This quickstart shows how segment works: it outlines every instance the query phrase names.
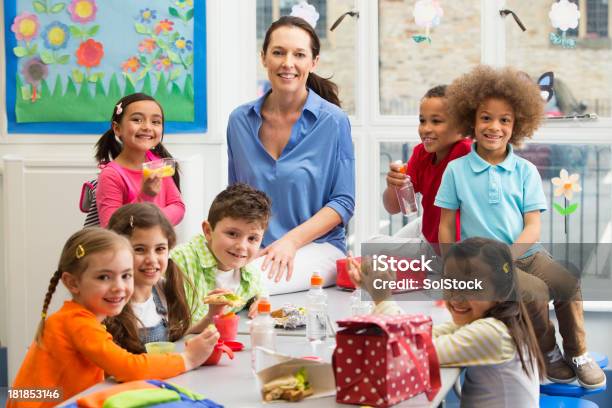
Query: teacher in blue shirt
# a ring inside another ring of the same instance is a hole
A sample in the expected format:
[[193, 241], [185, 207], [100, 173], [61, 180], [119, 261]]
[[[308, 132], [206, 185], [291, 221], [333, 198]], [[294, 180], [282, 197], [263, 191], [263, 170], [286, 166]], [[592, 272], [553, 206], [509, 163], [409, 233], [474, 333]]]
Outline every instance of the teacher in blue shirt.
[[320, 42], [313, 28], [303, 18], [286, 16], [273, 23], [267, 31], [262, 47], [261, 58], [271, 84], [271, 90], [260, 98], [235, 109], [230, 116], [227, 133], [229, 168], [229, 183], [244, 182], [267, 193], [272, 198], [272, 217], [263, 241], [261, 268], [277, 284], [268, 286], [271, 293], [284, 293], [306, 289], [309, 285], [311, 273], [317, 272], [324, 278], [325, 284], [333, 284], [335, 280], [335, 260], [345, 256], [346, 248], [345, 228], [354, 212], [355, 180], [354, 155], [348, 116], [341, 110], [336, 84], [313, 73], [319, 61]]

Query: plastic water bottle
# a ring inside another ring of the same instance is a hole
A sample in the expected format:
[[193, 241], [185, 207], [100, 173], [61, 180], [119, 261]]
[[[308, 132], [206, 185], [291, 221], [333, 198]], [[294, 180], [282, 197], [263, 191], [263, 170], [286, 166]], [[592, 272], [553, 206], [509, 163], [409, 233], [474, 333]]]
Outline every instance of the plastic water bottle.
[[395, 188], [401, 212], [406, 216], [418, 212], [415, 193], [414, 188], [408, 175], [403, 186]]
[[258, 305], [258, 315], [254, 318], [250, 324], [251, 350], [252, 354], [251, 355], [252, 369], [256, 371], [256, 347], [263, 347], [271, 350], [275, 350], [275, 340], [276, 334], [274, 329], [275, 325], [275, 320], [270, 316], [271, 307], [270, 302], [266, 299], [261, 299]]
[[325, 341], [327, 334], [327, 294], [322, 290], [323, 280], [316, 272], [311, 277], [311, 287], [307, 295], [307, 308], [306, 312], [307, 316], [306, 325], [306, 337], [311, 342], [320, 342]]
[[351, 296], [351, 311], [353, 316], [363, 315], [371, 313], [371, 302], [362, 299], [362, 291], [359, 287], [354, 290]]
[[[400, 173], [406, 175], [405, 184], [400, 187], [395, 187], [397, 197], [401, 212], [406, 216], [407, 216], [418, 211], [416, 200], [416, 196], [413, 185], [410, 178], [407, 174], [407, 165], [401, 166]], [[402, 162], [398, 160], [393, 163], [402, 165]]]

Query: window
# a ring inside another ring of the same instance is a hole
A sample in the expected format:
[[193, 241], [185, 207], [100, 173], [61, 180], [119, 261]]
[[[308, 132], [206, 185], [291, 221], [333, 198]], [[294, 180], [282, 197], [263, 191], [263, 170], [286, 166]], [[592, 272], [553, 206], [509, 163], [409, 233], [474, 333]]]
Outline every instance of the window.
[[[609, 0], [568, 0], [572, 3], [577, 4], [580, 12], [580, 18], [578, 28], [567, 30], [567, 35], [581, 39], [580, 45], [592, 47], [601, 46], [603, 43], [596, 41], [599, 39], [608, 39], [610, 30], [610, 15]], [[606, 42], [602, 45], [609, 45], [609, 42]]]
[[[566, 48], [551, 44], [547, 37], [553, 30], [548, 14], [551, 5], [543, 5], [540, 12], [535, 13], [532, 4], [525, 2], [513, 2], [510, 6], [522, 20], [529, 31], [523, 32], [514, 24], [507, 20], [505, 26], [506, 36], [505, 61], [507, 65], [513, 66], [526, 72], [536, 79], [544, 72], [553, 71], [555, 75], [554, 97], [547, 106], [548, 116], [563, 116], [587, 113], [594, 113], [601, 117], [612, 117], [612, 76], [608, 61], [612, 60], [612, 49], [608, 47], [596, 47], [592, 44], [600, 40], [594, 39], [577, 38], [576, 48]], [[579, 19], [578, 32], [586, 31], [589, 19]], [[585, 7], [589, 2], [580, 0], [580, 6]], [[581, 17], [586, 15], [581, 9]], [[606, 5], [606, 17], [609, 10]], [[601, 41], [610, 41], [607, 37]]]
[[587, 32], [586, 36], [595, 36], [596, 38], [603, 37], [608, 37], [609, 29], [609, 7], [608, 0], [586, 0], [587, 13], [586, 16]]
[[428, 89], [437, 85], [450, 83], [454, 78], [468, 70], [481, 60], [480, 0], [468, 0], [457, 2], [441, 2], [444, 12], [440, 24], [430, 30], [431, 44], [426, 41], [417, 43], [412, 36], [425, 35], [426, 29], [416, 25], [413, 15], [414, 2], [391, 0], [379, 0], [379, 7], [379, 85], [380, 115], [418, 115], [419, 101]]

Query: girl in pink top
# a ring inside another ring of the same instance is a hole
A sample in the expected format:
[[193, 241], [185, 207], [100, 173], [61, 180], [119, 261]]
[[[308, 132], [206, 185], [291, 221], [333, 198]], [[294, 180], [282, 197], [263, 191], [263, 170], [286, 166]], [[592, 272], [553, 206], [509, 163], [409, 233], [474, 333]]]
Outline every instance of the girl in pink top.
[[[149, 202], [156, 204], [163, 212], [173, 225], [177, 225], [184, 217], [185, 207], [179, 190], [180, 184], [178, 165], [173, 177], [164, 177], [155, 173], [145, 178], [142, 171], [142, 163], [149, 161], [172, 157], [162, 144], [163, 135], [164, 117], [161, 105], [151, 96], [141, 93], [134, 93], [120, 99], [113, 109], [110, 129], [104, 133], [97, 143], [95, 156], [102, 170], [98, 178], [98, 185], [96, 191], [96, 201], [101, 226], [105, 227], [115, 210], [128, 203]], [[107, 165], [111, 160], [120, 167]]]

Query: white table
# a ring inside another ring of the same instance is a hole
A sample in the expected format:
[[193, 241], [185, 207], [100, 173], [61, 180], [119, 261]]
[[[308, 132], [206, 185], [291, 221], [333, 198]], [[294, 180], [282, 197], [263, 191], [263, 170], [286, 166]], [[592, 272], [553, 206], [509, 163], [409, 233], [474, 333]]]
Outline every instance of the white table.
[[[239, 334], [238, 340], [246, 345], [245, 351], [235, 353], [235, 360], [229, 360], [225, 355], [217, 366], [202, 367], [173, 378], [168, 381], [200, 393], [222, 405], [232, 408], [261, 407], [296, 407], [295, 403], [275, 403], [271, 405], [263, 403], [251, 367], [250, 341], [246, 331], [245, 315], [243, 316], [240, 331], [246, 334]], [[277, 338], [277, 352], [297, 356], [313, 355], [311, 345], [305, 340], [304, 331], [279, 331]], [[397, 407], [437, 407], [458, 378], [460, 370], [456, 368], [445, 368], [441, 370], [442, 387], [434, 400], [430, 402], [423, 394], [397, 405]], [[331, 288], [326, 290], [328, 294], [330, 316], [336, 320], [350, 315], [350, 293]], [[436, 323], [447, 320], [448, 316], [445, 310], [434, 307], [431, 302], [405, 302], [400, 305], [409, 313], [423, 313], [431, 315]], [[272, 296], [271, 301], [273, 308], [279, 307], [286, 303], [292, 303], [298, 306], [304, 305], [306, 291], [298, 293]], [[336, 404], [335, 396], [301, 401], [298, 406], [304, 408], [327, 407], [348, 407], [348, 405]], [[333, 350], [334, 341], [332, 337], [314, 353], [324, 358], [330, 357]], [[83, 395], [106, 388], [114, 383], [106, 381], [92, 387], [67, 402], [71, 402]]]

